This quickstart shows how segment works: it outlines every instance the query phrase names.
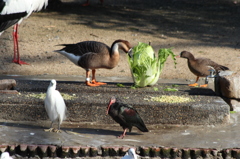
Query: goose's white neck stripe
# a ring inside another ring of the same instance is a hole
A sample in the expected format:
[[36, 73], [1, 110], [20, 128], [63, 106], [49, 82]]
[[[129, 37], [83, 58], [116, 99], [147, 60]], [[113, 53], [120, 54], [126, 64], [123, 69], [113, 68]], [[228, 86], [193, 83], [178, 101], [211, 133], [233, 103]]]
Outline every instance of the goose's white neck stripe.
[[76, 65], [79, 66], [78, 63], [79, 59], [80, 61], [81, 56], [77, 56], [73, 54], [67, 52], [63, 50], [57, 50], [54, 52], [57, 52], [65, 56]]
[[112, 51], [118, 51], [119, 46], [118, 45], [120, 44], [116, 43], [113, 45]]

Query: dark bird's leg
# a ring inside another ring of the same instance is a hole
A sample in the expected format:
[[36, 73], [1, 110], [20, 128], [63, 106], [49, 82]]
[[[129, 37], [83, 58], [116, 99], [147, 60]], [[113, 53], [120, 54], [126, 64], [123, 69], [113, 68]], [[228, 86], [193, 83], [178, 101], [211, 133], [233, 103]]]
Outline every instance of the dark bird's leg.
[[[88, 0], [83, 4], [81, 5], [83, 6], [89, 6], [90, 5], [89, 0]], [[100, 0], [101, 4], [103, 4], [104, 0]]]
[[100, 0], [101, 4], [103, 4], [104, 0]]
[[95, 74], [96, 70], [94, 68], [92, 71], [92, 84], [100, 85], [104, 85], [108, 83], [98, 82], [96, 81]]
[[[95, 83], [91, 83], [90, 80], [90, 70], [86, 70], [86, 82], [85, 82], [87, 86], [99, 86], [99, 85]], [[95, 76], [95, 75], [94, 74], [94, 76]]]
[[194, 84], [190, 84], [187, 86], [198, 86], [197, 80], [198, 81], [199, 80], [199, 76], [197, 76], [196, 81]]
[[125, 127], [123, 134], [118, 137], [118, 138], [122, 138], [122, 140], [125, 136], [127, 129]]
[[18, 24], [17, 24], [15, 25], [14, 26], [13, 34], [14, 48], [14, 55], [13, 62], [21, 65], [24, 64], [29, 65], [29, 64], [25, 62], [20, 60], [20, 57], [18, 43]]
[[88, 0], [83, 4], [81, 5], [84, 6], [89, 6], [90, 2], [89, 4], [89, 0]]

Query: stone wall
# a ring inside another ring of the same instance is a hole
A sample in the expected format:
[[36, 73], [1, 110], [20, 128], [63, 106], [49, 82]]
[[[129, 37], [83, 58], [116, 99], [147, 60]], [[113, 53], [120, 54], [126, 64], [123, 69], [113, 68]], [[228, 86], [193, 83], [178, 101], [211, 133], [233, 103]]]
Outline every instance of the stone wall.
[[215, 81], [215, 90], [216, 94], [222, 97], [230, 106], [230, 110], [240, 112], [240, 73], [236, 72], [226, 71], [225, 72], [221, 72], [220, 74], [216, 76]]

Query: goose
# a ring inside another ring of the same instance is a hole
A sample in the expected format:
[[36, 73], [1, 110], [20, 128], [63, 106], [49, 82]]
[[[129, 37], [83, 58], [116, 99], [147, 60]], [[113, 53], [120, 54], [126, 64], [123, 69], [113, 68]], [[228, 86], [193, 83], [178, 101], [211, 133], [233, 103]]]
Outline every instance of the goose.
[[[66, 117], [66, 111], [67, 111], [65, 103], [63, 98], [59, 91], [56, 90], [56, 84], [57, 84], [56, 80], [52, 79], [50, 82], [50, 83], [47, 90], [46, 97], [44, 101], [45, 108], [49, 118], [50, 118], [51, 122], [51, 124], [50, 129], [45, 130], [45, 131], [54, 132], [61, 132], [60, 130], [60, 126], [62, 122]], [[56, 121], [58, 121], [58, 129], [54, 129], [53, 127], [53, 123]]]
[[[219, 64], [215, 62], [210, 59], [206, 58], [195, 58], [192, 53], [191, 53], [187, 51], [182, 51], [179, 56], [179, 57], [188, 59], [187, 60], [188, 66], [190, 70], [193, 74], [197, 76], [196, 81], [195, 83], [191, 84], [188, 85], [191, 86], [198, 86], [198, 83], [199, 77], [206, 77], [210, 75], [210, 71], [209, 70], [213, 69], [215, 73], [219, 73], [219, 71], [222, 71], [229, 70], [229, 68], [225, 66]], [[205, 85], [200, 85], [200, 87], [207, 87], [208, 84], [203, 84]]]
[[[93, 41], [85, 41], [74, 44], [60, 44], [60, 46], [66, 46], [60, 50], [56, 50], [53, 52], [57, 52], [65, 56], [76, 65], [85, 69], [86, 71], [86, 80], [85, 82], [87, 86], [98, 86], [106, 84], [106, 83], [96, 81], [95, 73], [97, 69], [101, 68], [110, 69], [114, 68], [118, 64], [120, 56], [119, 53], [119, 49], [123, 50], [125, 53], [129, 53], [130, 56], [130, 54], [132, 49], [130, 44], [128, 41], [119, 39], [119, 40], [114, 41], [110, 47], [105, 44], [101, 42]], [[92, 79], [90, 82], [90, 70], [92, 70]]]
[[14, 49], [14, 55], [13, 62], [21, 65], [24, 64], [29, 64], [25, 62], [20, 60], [19, 48], [18, 45], [18, 27], [22, 20], [30, 16], [32, 12], [36, 11], [40, 11], [40, 10], [48, 5], [48, 0], [0, 0], [0, 35], [7, 29], [10, 27], [14, 25], [13, 33]]

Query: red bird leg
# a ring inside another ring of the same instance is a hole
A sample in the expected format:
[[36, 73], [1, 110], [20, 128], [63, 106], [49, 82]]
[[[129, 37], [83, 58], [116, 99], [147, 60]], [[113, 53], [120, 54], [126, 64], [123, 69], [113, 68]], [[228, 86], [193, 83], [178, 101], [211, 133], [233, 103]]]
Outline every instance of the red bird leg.
[[19, 48], [18, 43], [18, 24], [17, 24], [15, 25], [14, 26], [13, 34], [14, 48], [14, 55], [13, 62], [21, 65], [24, 64], [29, 65], [29, 64], [25, 62], [20, 60]]
[[17, 37], [15, 35], [17, 27], [15, 26], [18, 24], [14, 25], [13, 34], [12, 32], [13, 36], [14, 48], [13, 52], [14, 50], [14, 55], [13, 62], [16, 62], [17, 60], [16, 56], [17, 48], [16, 49], [17, 45], [17, 42], [15, 37]]
[[[89, 6], [90, 5], [89, 0], [88, 0], [83, 4], [81, 5], [83, 6]], [[101, 4], [103, 4], [104, 0], [100, 0]]]
[[124, 130], [123, 134], [118, 137], [118, 138], [122, 138], [123, 139], [126, 135], [125, 136], [127, 129], [124, 129]]
[[88, 0], [83, 4], [81, 5], [84, 6], [89, 6], [90, 2], [89, 4], [89, 0]]

